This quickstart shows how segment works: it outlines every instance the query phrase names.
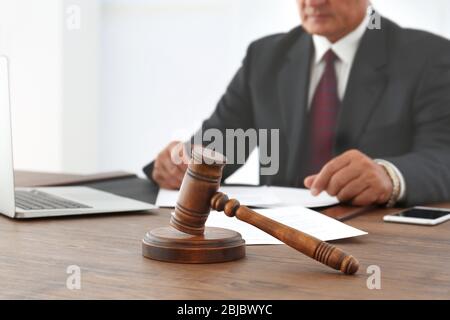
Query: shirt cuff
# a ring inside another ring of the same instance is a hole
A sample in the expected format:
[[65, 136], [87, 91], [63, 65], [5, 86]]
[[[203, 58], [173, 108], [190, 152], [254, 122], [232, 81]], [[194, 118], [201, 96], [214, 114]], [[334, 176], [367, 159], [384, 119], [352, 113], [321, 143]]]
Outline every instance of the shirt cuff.
[[380, 159], [375, 159], [376, 162], [383, 165], [387, 166], [392, 170], [393, 170], [397, 177], [399, 181], [400, 186], [400, 190], [399, 195], [396, 201], [397, 203], [400, 202], [404, 201], [406, 197], [406, 185], [404, 177], [400, 170], [392, 163], [386, 160]]

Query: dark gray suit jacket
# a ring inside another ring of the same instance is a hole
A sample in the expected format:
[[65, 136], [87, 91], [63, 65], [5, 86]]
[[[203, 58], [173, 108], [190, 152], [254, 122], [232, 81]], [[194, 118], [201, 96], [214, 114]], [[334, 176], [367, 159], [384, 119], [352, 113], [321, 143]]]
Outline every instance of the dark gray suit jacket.
[[[334, 154], [338, 155], [350, 149], [357, 149], [371, 157], [389, 160], [401, 171], [405, 179], [407, 191], [405, 205], [423, 204], [450, 200], [450, 41], [426, 32], [401, 28], [384, 17], [380, 29], [367, 30], [362, 39], [353, 64], [339, 115]], [[271, 176], [260, 176], [260, 183], [269, 185], [302, 186], [303, 178], [309, 173], [305, 167], [308, 144], [308, 110], [307, 105], [309, 89], [310, 67], [314, 51], [312, 38], [301, 26], [286, 34], [273, 35], [254, 42], [250, 46], [242, 66], [235, 76], [213, 114], [202, 124], [202, 129], [217, 128], [222, 131], [228, 128], [280, 129], [280, 166], [278, 174]], [[240, 165], [228, 165], [224, 171], [224, 179], [238, 169]], [[151, 177], [152, 165], [143, 170]]]

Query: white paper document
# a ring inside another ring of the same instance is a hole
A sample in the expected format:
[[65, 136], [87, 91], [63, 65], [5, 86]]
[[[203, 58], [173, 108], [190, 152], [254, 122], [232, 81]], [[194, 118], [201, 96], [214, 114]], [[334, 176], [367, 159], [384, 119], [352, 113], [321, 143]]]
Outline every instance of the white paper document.
[[157, 199], [155, 205], [159, 207], [175, 207], [178, 196], [179, 191], [175, 190], [171, 190], [165, 189], [160, 188], [159, 193], [158, 191]]
[[302, 206], [310, 208], [315, 208], [328, 206], [338, 204], [339, 200], [335, 197], [330, 196], [325, 192], [323, 192], [317, 196], [313, 196], [309, 189], [296, 188], [278, 187], [270, 186], [272, 187], [268, 187], [271, 193], [275, 195], [280, 201], [276, 206]]
[[[302, 206], [312, 208], [328, 206], [336, 204], [339, 202], [337, 198], [329, 196], [325, 191], [316, 197], [312, 195], [310, 191], [306, 189], [262, 186], [251, 187], [231, 186], [225, 186], [220, 188], [220, 191], [228, 195], [228, 197], [237, 199], [242, 205], [258, 207], [264, 207], [295, 206]], [[162, 207], [175, 207], [178, 196], [178, 191], [162, 189], [160, 189], [155, 206]]]
[[[269, 191], [267, 187], [263, 186], [259, 187], [237, 187], [225, 186], [221, 187], [219, 191], [225, 193], [231, 199], [233, 198], [238, 200], [241, 205], [250, 206], [268, 206], [275, 205], [280, 203], [280, 199], [275, 195]], [[156, 202], [156, 206], [163, 207], [175, 207], [178, 196], [178, 191], [168, 190], [164, 189], [160, 189]]]
[[[355, 228], [312, 210], [303, 207], [296, 206], [292, 207], [283, 207], [271, 209], [264, 209], [256, 210], [259, 214], [313, 236], [323, 241], [328, 241], [365, 235], [367, 232]], [[206, 223], [206, 226], [230, 229], [240, 233], [248, 245], [282, 244], [282, 242], [257, 228], [236, 218], [231, 218], [220, 212], [212, 211]]]

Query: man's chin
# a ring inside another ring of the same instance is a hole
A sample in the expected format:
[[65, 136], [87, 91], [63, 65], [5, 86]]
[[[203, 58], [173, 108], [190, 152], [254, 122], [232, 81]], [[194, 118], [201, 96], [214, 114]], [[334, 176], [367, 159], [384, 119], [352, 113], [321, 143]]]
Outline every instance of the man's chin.
[[304, 25], [304, 28], [309, 34], [322, 36], [327, 37], [334, 32], [326, 28], [313, 28], [305, 27]]
[[336, 31], [336, 29], [333, 23], [330, 18], [308, 18], [307, 20], [303, 22], [303, 26], [306, 31], [311, 34], [321, 35], [322, 36], [326, 36], [332, 34]]

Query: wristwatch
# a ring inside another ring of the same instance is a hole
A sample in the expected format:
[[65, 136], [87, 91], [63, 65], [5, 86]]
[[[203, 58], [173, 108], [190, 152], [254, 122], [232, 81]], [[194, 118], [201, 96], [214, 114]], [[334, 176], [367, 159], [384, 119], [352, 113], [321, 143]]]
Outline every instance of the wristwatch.
[[401, 191], [401, 188], [400, 179], [394, 170], [388, 162], [381, 160], [376, 159], [375, 162], [381, 166], [385, 171], [390, 178], [393, 186], [393, 189], [390, 197], [387, 203], [386, 202], [386, 207], [390, 208], [395, 206], [399, 199]]

